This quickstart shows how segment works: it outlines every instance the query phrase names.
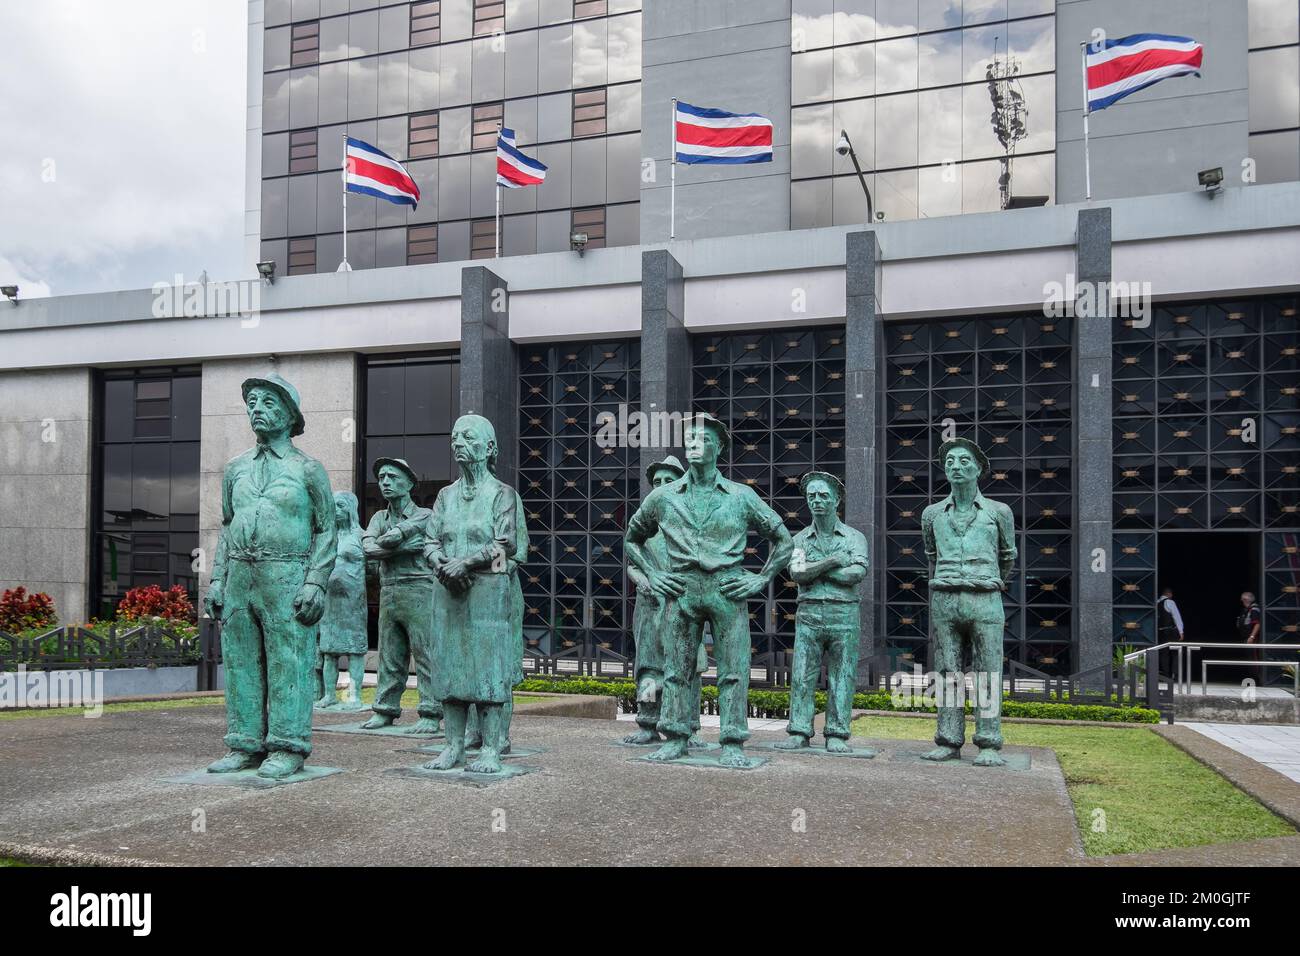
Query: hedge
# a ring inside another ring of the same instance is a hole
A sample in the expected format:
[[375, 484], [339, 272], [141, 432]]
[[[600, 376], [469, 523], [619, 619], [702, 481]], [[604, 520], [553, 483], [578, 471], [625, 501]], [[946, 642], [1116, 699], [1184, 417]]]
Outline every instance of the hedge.
[[[1002, 715], [1006, 717], [1113, 722], [1160, 723], [1159, 711], [1140, 707], [1013, 700], [1003, 696]], [[636, 710], [636, 685], [633, 681], [600, 679], [589, 677], [565, 678], [533, 677], [521, 682], [515, 689], [522, 692], [536, 692], [612, 696], [618, 698], [622, 711], [630, 713]], [[789, 715], [789, 691], [751, 689], [748, 694], [749, 716], [785, 720]], [[853, 703], [855, 709], [909, 712], [933, 712], [933, 708], [915, 704], [895, 706], [892, 695], [882, 692], [856, 694]], [[702, 713], [717, 713], [718, 688], [714, 685], [703, 685], [701, 707]], [[816, 691], [815, 706], [819, 713], [826, 709], [826, 692]], [[967, 701], [966, 710], [971, 712], [972, 706]]]

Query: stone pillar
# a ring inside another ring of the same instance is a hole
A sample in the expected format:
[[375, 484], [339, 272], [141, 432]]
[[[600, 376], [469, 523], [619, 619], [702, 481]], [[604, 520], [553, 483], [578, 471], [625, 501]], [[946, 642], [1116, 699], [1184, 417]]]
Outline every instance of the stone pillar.
[[1077, 285], [1081, 288], [1075, 303], [1074, 358], [1075, 403], [1073, 448], [1075, 501], [1074, 571], [1075, 589], [1075, 672], [1108, 664], [1112, 655], [1112, 507], [1113, 451], [1111, 429], [1112, 389], [1112, 323], [1109, 290], [1112, 266], [1111, 208], [1082, 208], [1078, 215], [1076, 255]]
[[213, 360], [203, 363], [201, 393], [200, 502], [200, 546], [205, 560], [200, 573], [200, 604], [207, 588], [222, 519], [221, 486], [224, 469], [230, 460], [255, 445], [256, 440], [248, 421], [241, 389], [242, 381], [276, 371], [299, 390], [305, 422], [304, 434], [293, 439], [295, 446], [323, 464], [333, 491], [352, 491], [360, 497], [364, 489], [355, 488], [358, 446], [363, 425], [357, 421], [357, 359], [353, 352], [337, 352], [272, 358]]
[[881, 255], [876, 233], [870, 230], [846, 234], [846, 373], [845, 377], [846, 479], [845, 522], [865, 534], [869, 545], [870, 571], [862, 600], [860, 658], [863, 663], [879, 649], [884, 650], [882, 623], [877, 621], [877, 608], [882, 605], [884, 549], [882, 483], [879, 476], [880, 462], [877, 453], [883, 394], [883, 327], [879, 300]]
[[30, 592], [45, 592], [53, 599], [60, 624], [82, 624], [94, 610], [87, 607], [92, 539], [90, 531], [93, 383], [92, 370], [84, 368], [0, 372], [0, 590], [22, 586]]
[[467, 266], [462, 271], [460, 395], [460, 414], [477, 414], [488, 418], [494, 425], [499, 448], [495, 475], [502, 481], [517, 488], [518, 426], [518, 367], [516, 351], [509, 337], [509, 306], [507, 283], [493, 272], [483, 266]]
[[[676, 412], [685, 414], [691, 411], [691, 360], [688, 335], [684, 323], [684, 279], [681, 264], [666, 250], [643, 251], [642, 264], [640, 410], [648, 416], [655, 412]], [[646, 467], [671, 453], [683, 456], [679, 450], [644, 445], [640, 450], [641, 498], [650, 492], [644, 476]], [[656, 429], [647, 426], [648, 433], [659, 434]]]

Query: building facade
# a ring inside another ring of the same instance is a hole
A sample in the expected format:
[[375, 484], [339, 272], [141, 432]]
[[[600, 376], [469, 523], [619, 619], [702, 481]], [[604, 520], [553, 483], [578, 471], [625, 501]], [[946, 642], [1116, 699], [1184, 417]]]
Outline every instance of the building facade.
[[[243, 312], [152, 290], [35, 300], [0, 310], [0, 415], [7, 439], [0, 474], [0, 582], [51, 592], [66, 623], [109, 612], [125, 588], [147, 582], [201, 590], [219, 523], [220, 469], [250, 442], [238, 382], [273, 365], [302, 391], [308, 431], [299, 441], [371, 515], [380, 503], [368, 466], [380, 454], [407, 457], [421, 474], [421, 504], [454, 476], [447, 440], [455, 415], [471, 410], [491, 416], [504, 446], [500, 469], [524, 497], [532, 543], [524, 574], [526, 640], [540, 652], [630, 654], [631, 593], [623, 570], [622, 529], [645, 489], [641, 470], [669, 449], [599, 437], [602, 423], [638, 412], [708, 410], [728, 423], [734, 438], [725, 473], [754, 487], [795, 529], [807, 521], [797, 478], [814, 466], [846, 479], [846, 518], [869, 536], [872, 564], [863, 646], [901, 666], [926, 660], [929, 628], [919, 512], [945, 488], [933, 455], [948, 433], [976, 438], [993, 462], [984, 490], [1014, 509], [1021, 558], [1007, 595], [1006, 658], [1054, 674], [1107, 665], [1115, 647], [1153, 642], [1156, 589], [1173, 586], [1198, 639], [1229, 638], [1239, 592], [1259, 594], [1268, 642], [1300, 642], [1300, 145], [1299, 2], [1121, 4], [1110, 0], [756, 0], [309, 2], [250, 3], [248, 261], [275, 260], [275, 282], [248, 281], [256, 306]], [[1170, 80], [1092, 118], [1092, 202], [1084, 201], [1079, 44], [1098, 26], [1114, 35], [1151, 30], [1195, 36], [1207, 45], [1203, 77]], [[677, 168], [676, 241], [668, 242], [671, 97], [773, 118], [772, 164]], [[345, 131], [405, 159], [423, 194], [417, 211], [353, 196], [348, 207], [350, 273], [335, 272], [342, 250], [341, 142]], [[505, 191], [503, 257], [492, 260], [493, 146], [498, 121], [550, 167], [545, 188]], [[792, 645], [795, 586], [783, 576], [750, 606], [756, 652], [776, 656]], [[869, 224], [863, 186], [835, 145], [841, 129], [851, 138], [880, 218]], [[1224, 189], [1202, 190], [1198, 171], [1223, 167]], [[569, 249], [571, 231], [592, 237], [583, 253]]]

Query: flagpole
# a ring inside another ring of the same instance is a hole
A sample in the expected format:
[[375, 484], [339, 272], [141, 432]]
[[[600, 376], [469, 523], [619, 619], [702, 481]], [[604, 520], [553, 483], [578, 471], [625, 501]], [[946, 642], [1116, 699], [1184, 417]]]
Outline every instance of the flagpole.
[[[495, 223], [494, 258], [500, 258], [500, 226], [501, 204], [501, 186], [498, 180], [494, 177], [495, 187]], [[500, 143], [502, 127], [502, 123], [498, 122], [497, 126], [498, 138], [498, 149]]]
[[342, 167], [343, 193], [343, 244], [342, 261], [336, 271], [343, 272], [348, 272], [352, 271], [347, 258], [347, 196], [348, 192], [347, 185], [347, 134], [345, 130], [343, 134], [344, 142], [344, 153]]
[[670, 161], [670, 241], [675, 239], [675, 179], [677, 144], [676, 130], [677, 98], [673, 97], [671, 101], [672, 111], [672, 151]]
[[1090, 152], [1089, 151], [1089, 95], [1087, 71], [1087, 42], [1081, 44], [1082, 65], [1083, 97], [1083, 122], [1085, 165], [1085, 181], [1086, 201], [1091, 202]]

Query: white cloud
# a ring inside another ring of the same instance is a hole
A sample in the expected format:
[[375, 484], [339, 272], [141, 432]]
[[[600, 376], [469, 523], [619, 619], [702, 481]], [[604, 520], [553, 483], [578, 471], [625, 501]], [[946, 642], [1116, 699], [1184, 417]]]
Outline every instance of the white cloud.
[[0, 127], [7, 133], [0, 168], [0, 279], [10, 271], [56, 294], [143, 287], [181, 272], [192, 276], [206, 268], [214, 278], [241, 274], [244, 192], [247, 6], [237, 0], [135, 0], [107, 3], [48, 0], [39, 4], [0, 4], [0, 33], [7, 49], [0, 63]]

